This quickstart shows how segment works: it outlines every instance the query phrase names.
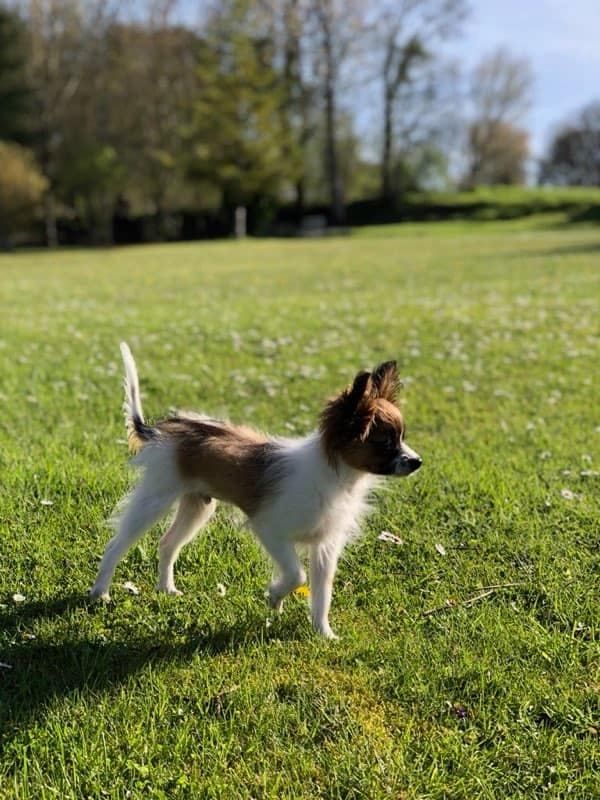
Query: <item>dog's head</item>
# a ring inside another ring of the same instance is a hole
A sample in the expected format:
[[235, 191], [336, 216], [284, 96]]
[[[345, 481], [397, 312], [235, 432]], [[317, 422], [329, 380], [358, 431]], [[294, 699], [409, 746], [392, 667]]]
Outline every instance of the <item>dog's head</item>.
[[338, 458], [355, 469], [377, 475], [406, 476], [417, 470], [422, 464], [421, 457], [404, 442], [405, 429], [404, 420], [396, 402], [400, 384], [395, 360], [380, 364], [373, 372], [359, 372], [352, 385], [328, 403], [321, 414], [320, 431], [326, 454], [331, 464], [337, 464]]

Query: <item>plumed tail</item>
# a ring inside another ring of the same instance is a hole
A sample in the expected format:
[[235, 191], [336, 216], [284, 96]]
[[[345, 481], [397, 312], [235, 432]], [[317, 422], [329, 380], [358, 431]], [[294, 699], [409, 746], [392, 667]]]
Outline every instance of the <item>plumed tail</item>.
[[129, 448], [132, 453], [136, 453], [143, 448], [146, 443], [156, 438], [157, 434], [156, 429], [145, 424], [140, 396], [139, 383], [135, 362], [129, 347], [126, 343], [122, 341], [120, 348], [125, 368], [124, 388], [125, 396], [123, 407]]

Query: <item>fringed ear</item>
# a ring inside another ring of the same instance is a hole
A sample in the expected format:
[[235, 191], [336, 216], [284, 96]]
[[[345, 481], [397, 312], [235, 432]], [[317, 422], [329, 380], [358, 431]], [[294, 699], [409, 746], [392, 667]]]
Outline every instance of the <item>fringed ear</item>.
[[346, 399], [346, 424], [353, 438], [359, 438], [362, 442], [366, 439], [373, 423], [375, 410], [373, 404], [375, 396], [375, 388], [372, 374], [365, 371], [357, 374]]
[[329, 460], [335, 462], [337, 452], [353, 440], [358, 439], [363, 440], [367, 437], [373, 422], [375, 410], [373, 405], [374, 395], [374, 386], [371, 373], [367, 372], [362, 372], [357, 374], [352, 385], [337, 396], [328, 402], [321, 415], [320, 422], [320, 430]]
[[381, 364], [376, 368], [372, 374], [372, 379], [375, 393], [377, 397], [384, 399], [392, 403], [396, 403], [399, 390], [401, 386], [397, 370], [397, 365], [396, 361], [389, 361]]
[[372, 399], [374, 390], [372, 375], [367, 371], [362, 371], [357, 374], [351, 387], [341, 394], [345, 397], [345, 402], [349, 408], [353, 407], [356, 408], [360, 405]]

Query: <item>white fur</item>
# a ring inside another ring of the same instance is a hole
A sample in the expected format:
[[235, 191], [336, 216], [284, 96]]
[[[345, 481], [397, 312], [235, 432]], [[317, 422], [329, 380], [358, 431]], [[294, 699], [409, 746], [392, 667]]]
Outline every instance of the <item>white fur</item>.
[[131, 417], [136, 416], [143, 421], [143, 409], [142, 411], [139, 383], [135, 362], [129, 347], [125, 342], [121, 342], [120, 348], [125, 368], [125, 376], [124, 380], [125, 398], [123, 408], [127, 426]]
[[374, 477], [340, 464], [338, 470], [331, 466], [325, 457], [319, 436], [315, 434], [302, 439], [282, 441], [285, 476], [275, 493], [250, 520], [250, 525], [265, 548], [278, 566], [279, 578], [272, 583], [268, 591], [272, 606], [280, 610], [284, 597], [307, 580], [297, 555], [296, 544], [310, 545], [311, 605], [313, 628], [328, 638], [335, 638], [328, 621], [335, 572], [338, 559], [347, 541], [358, 532], [360, 520], [367, 509], [366, 496], [375, 481]]

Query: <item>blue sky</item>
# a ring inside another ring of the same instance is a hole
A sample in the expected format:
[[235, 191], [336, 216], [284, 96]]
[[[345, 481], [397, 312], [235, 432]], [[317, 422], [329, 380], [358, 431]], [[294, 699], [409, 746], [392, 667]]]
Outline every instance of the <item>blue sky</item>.
[[527, 57], [531, 62], [535, 78], [532, 108], [524, 121], [531, 133], [532, 153], [537, 156], [544, 152], [553, 127], [571, 113], [595, 98], [600, 100], [600, 0], [472, 0], [472, 14], [465, 26], [465, 35], [452, 51], [468, 66], [475, 64], [487, 53], [501, 45], [518, 55]]

